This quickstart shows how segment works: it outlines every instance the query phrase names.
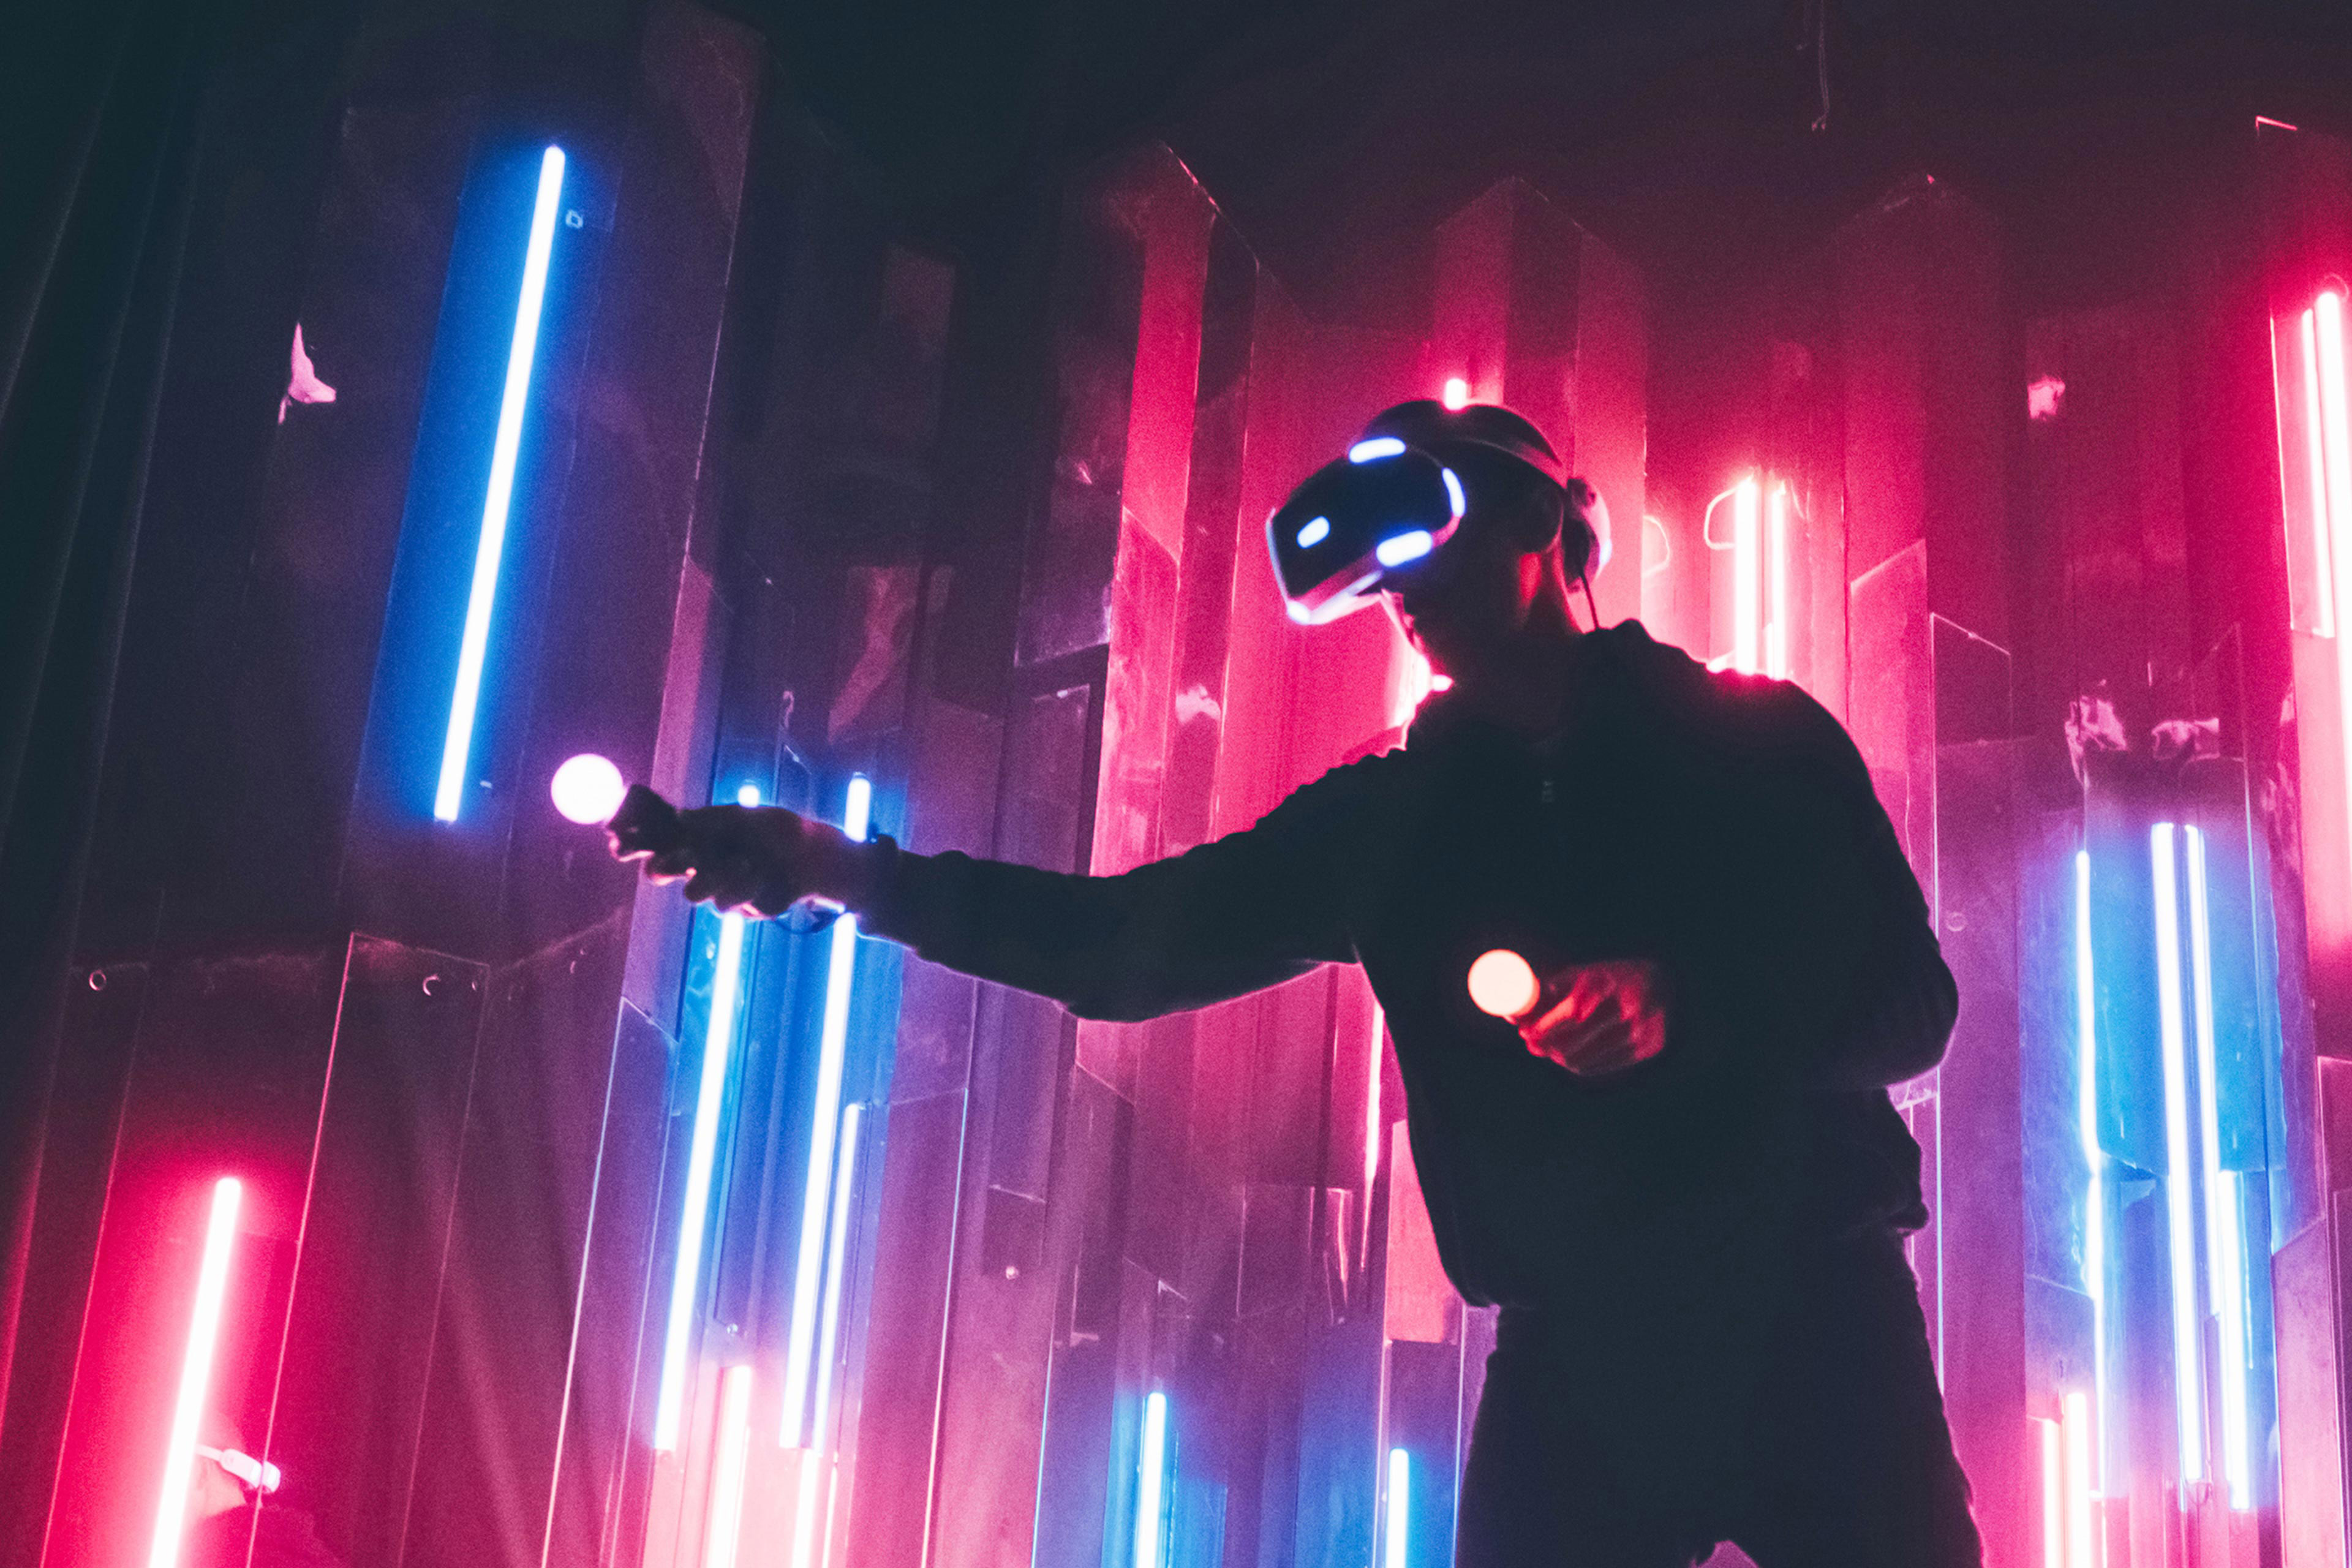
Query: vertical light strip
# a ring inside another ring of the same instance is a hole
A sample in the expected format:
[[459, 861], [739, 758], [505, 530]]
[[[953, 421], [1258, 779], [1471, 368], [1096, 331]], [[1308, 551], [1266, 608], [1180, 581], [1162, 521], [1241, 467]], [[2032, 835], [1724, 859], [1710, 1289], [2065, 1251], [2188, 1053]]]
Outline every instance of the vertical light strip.
[[1733, 491], [1734, 619], [1732, 668], [1743, 673], [1757, 673], [1759, 655], [1759, 621], [1761, 611], [1760, 562], [1758, 538], [1759, 493], [1759, 481], [1753, 476], [1740, 479]]
[[1411, 1469], [1409, 1450], [1400, 1447], [1391, 1448], [1388, 1456], [1386, 1504], [1384, 1526], [1384, 1568], [1408, 1568], [1411, 1514]]
[[565, 162], [562, 150], [551, 146], [544, 152], [494, 445], [489, 480], [461, 642], [457, 671], [435, 802], [434, 816], [442, 822], [455, 822], [460, 806], [531, 374]]
[[2096, 1065], [2096, 1010], [2092, 936], [2090, 859], [2087, 848], [2077, 851], [2075, 861], [2075, 973], [2078, 1044], [2078, 1131], [2088, 1173], [2085, 1193], [2084, 1286], [2093, 1306], [2093, 1362], [2095, 1448], [2099, 1460], [2096, 1489], [2107, 1488], [2107, 1332], [2105, 1289], [2104, 1159], [2099, 1142]]
[[[856, 917], [844, 913], [832, 927], [827, 981], [822, 1016], [811, 1139], [788, 1331], [781, 1441], [788, 1448], [804, 1445], [808, 1394], [820, 1306], [819, 1296], [832, 1175], [840, 1119], [840, 1100], [856, 941]], [[870, 825], [871, 781], [861, 774], [851, 777], [847, 791], [843, 828], [851, 839], [865, 840]]]
[[2158, 975], [2168, 1166], [2164, 1184], [2168, 1199], [2176, 1394], [2181, 1481], [2198, 1481], [2205, 1477], [2201, 1374], [2201, 1335], [2194, 1235], [2194, 1175], [2188, 1114], [2185, 1024], [2183, 1014], [2175, 825], [2168, 822], [2151, 827]]
[[657, 1453], [677, 1449], [686, 1392], [691, 1382], [688, 1355], [693, 1321], [699, 1305], [698, 1284], [721, 1113], [735, 1035], [745, 922], [742, 915], [730, 912], [721, 919], [690, 1144], [680, 1232], [673, 1277], [653, 1443]]
[[2042, 1562], [2045, 1568], [2067, 1568], [2067, 1541], [2063, 1445], [2059, 1423], [2043, 1416], [2029, 1417], [2037, 1435], [2041, 1474], [2042, 1540]]
[[720, 1382], [719, 1437], [709, 1491], [709, 1504], [704, 1537], [703, 1568], [735, 1568], [738, 1557], [750, 1444], [750, 1412], [754, 1370], [748, 1364], [728, 1367]]
[[1384, 1125], [1381, 1111], [1382, 1072], [1385, 1040], [1385, 1022], [1383, 1007], [1376, 1001], [1373, 1005], [1367, 1089], [1364, 1200], [1368, 1215], [1379, 1166]]
[[2252, 1507], [2252, 1459], [2249, 1432], [2247, 1306], [2236, 1176], [2221, 1166], [2217, 1066], [2205, 838], [2200, 827], [2186, 828], [2190, 925], [2191, 977], [2198, 1057], [2210, 1288], [2219, 1322], [2219, 1394], [2221, 1409], [2221, 1469], [2232, 1510], [2246, 1510]]
[[[2345, 536], [2352, 528], [2352, 412], [2348, 412], [2343, 295], [2333, 289], [2320, 292], [2313, 308], [2314, 329], [2311, 358], [2316, 366], [2317, 395], [2315, 404], [2326, 490], [2326, 524], [2328, 539], [2333, 608], [2352, 617], [2352, 542]], [[2345, 626], [2336, 637], [2339, 713], [2345, 753], [2344, 779], [2347, 811], [2352, 811], [2352, 626]]]
[[2310, 497], [2313, 567], [2313, 633], [2320, 637], [2334, 637], [2335, 583], [2332, 562], [2330, 511], [2315, 310], [2305, 310], [2300, 317], [2300, 358], [2304, 395], [2305, 442]]
[[1147, 1397], [1139, 1460], [1135, 1526], [1133, 1568], [1160, 1568], [1163, 1544], [1163, 1517], [1165, 1510], [1167, 1402], [1165, 1393], [1155, 1389]]
[[818, 1348], [814, 1374], [814, 1413], [808, 1444], [811, 1449], [832, 1453], [837, 1446], [827, 1436], [835, 1365], [847, 1237], [854, 1195], [854, 1180], [862, 1125], [863, 1104], [851, 1104], [842, 1114], [838, 1160], [834, 1180]]
[[228, 1268], [241, 1208], [242, 1184], [236, 1177], [222, 1177], [215, 1184], [173, 1416], [163, 1459], [161, 1498], [150, 1557], [150, 1568], [175, 1568], [188, 1521], [192, 1472], [208, 1395], [225, 1299]]
[[1788, 524], [1789, 499], [1785, 483], [1775, 481], [1769, 492], [1767, 508], [1765, 580], [1769, 585], [1769, 610], [1764, 631], [1765, 674], [1775, 679], [1787, 679], [1790, 673], [1789, 576], [1790, 573], [1789, 530]]
[[2096, 1500], [2099, 1489], [2094, 1468], [2092, 1418], [2087, 1394], [2078, 1389], [2067, 1391], [2063, 1397], [2061, 1431], [2063, 1439], [2065, 1519], [2069, 1557], [2073, 1568], [2101, 1568]]
[[854, 1103], [844, 1110], [841, 1120], [840, 1150], [832, 1189], [832, 1214], [826, 1257], [820, 1329], [815, 1360], [814, 1405], [805, 1447], [800, 1451], [802, 1468], [793, 1527], [793, 1568], [810, 1568], [817, 1535], [816, 1486], [821, 1477], [828, 1481], [827, 1518], [830, 1514], [830, 1487], [838, 1480], [837, 1447], [829, 1437], [830, 1411], [848, 1230], [864, 1106]]

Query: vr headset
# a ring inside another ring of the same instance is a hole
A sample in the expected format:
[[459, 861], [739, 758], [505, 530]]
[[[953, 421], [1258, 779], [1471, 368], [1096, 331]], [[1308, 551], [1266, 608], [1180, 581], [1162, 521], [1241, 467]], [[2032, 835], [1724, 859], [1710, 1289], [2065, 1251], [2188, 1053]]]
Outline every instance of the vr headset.
[[1375, 601], [1384, 583], [1438, 556], [1462, 528], [1473, 490], [1484, 499], [1499, 487], [1544, 504], [1499, 507], [1528, 552], [1549, 548], [1567, 515], [1578, 525], [1570, 575], [1606, 561], [1606, 517], [1591, 488], [1567, 475], [1541, 432], [1521, 416], [1494, 404], [1448, 409], [1433, 399], [1398, 405], [1375, 418], [1346, 455], [1312, 473], [1267, 520], [1267, 545], [1290, 619], [1304, 625], [1325, 625]]
[[1344, 458], [1316, 470], [1268, 520], [1268, 544], [1292, 620], [1304, 624], [1325, 624], [1372, 602], [1386, 574], [1426, 558], [1454, 537], [1468, 507], [1463, 483], [1453, 468], [1396, 437], [1376, 437], [1357, 442]]

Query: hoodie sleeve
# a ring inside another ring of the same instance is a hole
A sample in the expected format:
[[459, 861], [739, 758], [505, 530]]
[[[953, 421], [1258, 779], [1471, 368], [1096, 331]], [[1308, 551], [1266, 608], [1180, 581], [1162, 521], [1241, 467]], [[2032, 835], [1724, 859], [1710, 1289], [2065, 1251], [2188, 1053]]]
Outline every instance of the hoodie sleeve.
[[980, 978], [1053, 998], [1081, 1017], [1127, 1022], [1202, 1006], [1292, 979], [1321, 963], [1356, 957], [1345, 918], [1347, 848], [1364, 829], [1386, 759], [1373, 758], [1334, 770], [1294, 794], [1251, 828], [1113, 877], [1083, 876], [948, 853], [932, 856], [898, 853], [863, 922], [873, 932], [908, 946], [923, 958]]
[[1924, 1073], [1940, 1063], [1958, 1013], [1957, 988], [1942, 955], [1927, 903], [1854, 743], [1834, 719], [1800, 688], [1776, 684], [1763, 701], [1753, 813], [1746, 821], [1759, 852], [1753, 863], [1757, 977], [1803, 1083], [1826, 1091], [1882, 1089]]

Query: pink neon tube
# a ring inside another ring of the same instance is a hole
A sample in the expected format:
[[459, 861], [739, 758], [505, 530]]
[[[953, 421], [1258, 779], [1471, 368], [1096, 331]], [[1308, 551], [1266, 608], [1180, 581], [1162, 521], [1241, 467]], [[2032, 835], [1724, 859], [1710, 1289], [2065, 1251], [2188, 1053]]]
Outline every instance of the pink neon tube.
[[2335, 585], [2330, 541], [2330, 516], [2315, 310], [2305, 310], [2300, 319], [2300, 354], [2304, 398], [2305, 435], [2313, 559], [2312, 595], [2314, 605], [2312, 631], [2321, 637], [2333, 637]]
[[230, 1257], [241, 1207], [242, 1185], [235, 1177], [221, 1177], [215, 1186], [163, 1471], [161, 1498], [149, 1568], [176, 1568], [189, 1512], [189, 1493], [202, 1418], [205, 1412], [222, 1316]]
[[1762, 608], [1759, 531], [1759, 486], [1753, 477], [1739, 480], [1733, 493], [1734, 619], [1732, 668], [1742, 673], [1757, 673], [1759, 658], [1759, 623]]
[[1767, 506], [1767, 558], [1763, 565], [1769, 588], [1769, 611], [1764, 632], [1765, 673], [1775, 679], [1787, 679], [1790, 673], [1789, 576], [1790, 573], [1789, 530], [1788, 524], [1789, 499], [1785, 484], [1777, 483], [1771, 488]]
[[[2315, 405], [2325, 476], [2326, 522], [2333, 575], [2330, 588], [2335, 609], [2352, 607], [2352, 548], [2344, 534], [2352, 528], [2352, 424], [2348, 424], [2343, 296], [2334, 289], [2321, 292], [2313, 306], [2313, 361], [2316, 366], [2317, 395]], [[2339, 626], [2336, 638], [2339, 706], [2345, 750], [2344, 784], [2352, 792], [2352, 626]]]

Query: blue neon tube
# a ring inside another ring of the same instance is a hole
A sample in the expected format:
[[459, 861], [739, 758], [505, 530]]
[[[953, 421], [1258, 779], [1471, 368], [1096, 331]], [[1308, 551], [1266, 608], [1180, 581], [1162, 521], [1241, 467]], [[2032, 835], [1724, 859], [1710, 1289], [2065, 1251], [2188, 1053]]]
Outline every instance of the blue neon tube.
[[689, 1149], [682, 1223], [671, 1289], [653, 1446], [659, 1453], [676, 1450], [688, 1375], [688, 1352], [695, 1313], [721, 1111], [734, 1039], [745, 925], [740, 913], [722, 916]]
[[[835, 1154], [840, 1128], [842, 1083], [857, 931], [855, 917], [845, 913], [832, 927], [826, 988], [822, 1016], [812, 1131], [789, 1323], [780, 1441], [786, 1447], [803, 1447], [808, 1418], [808, 1397], [821, 1307], [820, 1289]], [[851, 838], [864, 840], [870, 826], [872, 784], [865, 775], [854, 775], [849, 784], [843, 828]]]
[[2075, 862], [2075, 972], [2078, 1042], [2078, 1131], [2088, 1173], [2085, 1194], [2084, 1286], [2093, 1306], [2093, 1370], [2099, 1486], [2108, 1486], [2106, 1430], [2108, 1423], [2104, 1163], [2097, 1132], [2096, 1016], [2090, 892], [2090, 856], [2087, 849], [2077, 851]]
[[543, 153], [522, 283], [493, 449], [491, 468], [459, 653], [458, 666], [435, 801], [434, 816], [444, 823], [457, 821], [465, 781], [533, 363], [565, 162], [563, 151], [551, 145]]
[[1167, 1400], [1165, 1393], [1155, 1389], [1148, 1395], [1139, 1468], [1135, 1539], [1134, 1568], [1161, 1568], [1165, 1494]]
[[1388, 1457], [1384, 1568], [1407, 1568], [1410, 1530], [1411, 1471], [1409, 1451], [1402, 1447], [1391, 1447]]
[[2210, 1288], [2219, 1322], [2219, 1379], [2221, 1422], [2221, 1469], [2231, 1509], [2243, 1512], [2252, 1508], [2252, 1467], [2250, 1426], [2248, 1372], [2252, 1357], [2237, 1174], [2221, 1166], [2216, 1041], [2205, 838], [2200, 829], [2192, 826], [2186, 830], [2188, 879], [2190, 909], [2191, 966], [2197, 1045]]

